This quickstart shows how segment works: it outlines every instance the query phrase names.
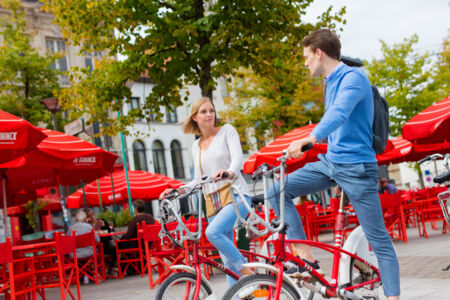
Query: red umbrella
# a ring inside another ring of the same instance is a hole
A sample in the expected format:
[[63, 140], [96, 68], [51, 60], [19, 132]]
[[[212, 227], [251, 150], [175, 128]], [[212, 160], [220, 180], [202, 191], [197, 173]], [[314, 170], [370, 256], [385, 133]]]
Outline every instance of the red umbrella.
[[[131, 194], [133, 199], [139, 199], [148, 200], [157, 199], [162, 192], [167, 188], [177, 188], [184, 184], [179, 181], [163, 175], [142, 171], [134, 171], [128, 170], [128, 175]], [[125, 170], [121, 170], [112, 173], [114, 186], [112, 186], [110, 174], [99, 179], [100, 192], [102, 204], [106, 206], [113, 204], [114, 200], [118, 203], [125, 203], [128, 199], [128, 195], [125, 174]], [[97, 181], [86, 184], [85, 191], [87, 206], [99, 206], [99, 193], [97, 187]], [[67, 204], [68, 208], [78, 208], [83, 207], [84, 203], [82, 190], [80, 189], [67, 198]]]
[[446, 153], [450, 151], [450, 142], [439, 143], [433, 144], [421, 144], [413, 143], [401, 137], [398, 137], [392, 140], [395, 149], [385, 151], [384, 153], [377, 155], [378, 165], [385, 165], [391, 163], [397, 163], [409, 161], [417, 161], [431, 154], [438, 152], [442, 153]]
[[[282, 155], [282, 151], [288, 148], [291, 143], [296, 140], [307, 137], [312, 131], [317, 124], [311, 124], [309, 125], [292, 130], [277, 138], [254, 154], [244, 163], [243, 169], [244, 173], [251, 174], [259, 166], [264, 163], [267, 163], [271, 165], [280, 164], [275, 160]], [[318, 160], [316, 155], [326, 153], [327, 145], [325, 144], [316, 144], [314, 148], [304, 153], [302, 157], [298, 159], [292, 159], [288, 161], [288, 171], [291, 172], [303, 166], [307, 163]]]
[[[0, 165], [10, 161], [10, 165], [1, 165], [0, 168], [5, 168], [23, 164], [24, 161], [22, 156], [36, 147], [46, 136], [46, 135], [37, 128], [26, 121], [3, 111], [0, 111]], [[16, 160], [15, 163], [11, 164], [12, 160]]]
[[446, 141], [450, 143], [450, 96], [447, 97], [427, 108], [415, 116], [403, 126], [402, 131], [403, 137], [408, 140], [416, 142], [420, 144], [438, 143]]
[[39, 144], [36, 151], [31, 151], [27, 157], [27, 165], [34, 166], [45, 166], [54, 169], [58, 176], [59, 183], [63, 185], [78, 185], [83, 181], [88, 182], [96, 179], [112, 171], [114, 163], [118, 156], [86, 141], [64, 133], [46, 129], [41, 129], [48, 137]]

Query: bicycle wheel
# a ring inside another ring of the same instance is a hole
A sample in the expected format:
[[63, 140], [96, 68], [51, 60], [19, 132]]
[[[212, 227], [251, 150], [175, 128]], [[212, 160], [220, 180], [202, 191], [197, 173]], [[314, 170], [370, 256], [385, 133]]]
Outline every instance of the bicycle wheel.
[[[369, 268], [360, 261], [353, 258], [352, 257], [350, 265], [350, 271], [351, 285], [354, 285], [362, 283], [378, 277], [378, 274], [373, 271], [373, 270]], [[382, 296], [384, 296], [383, 290], [381, 286], [381, 281], [371, 285], [365, 285], [352, 291], [359, 296], [369, 297], [366, 299], [381, 299]]]
[[[237, 281], [225, 294], [222, 299], [224, 300], [247, 299], [271, 299], [275, 297], [274, 295], [276, 287], [276, 277], [266, 274], [255, 274], [250, 276], [246, 276]], [[282, 283], [281, 292], [279, 299], [299, 299], [299, 296], [296, 290], [286, 283]]]
[[[156, 300], [164, 300], [187, 299], [193, 299], [195, 291], [196, 277], [194, 274], [183, 272], [179, 272], [181, 273], [176, 273], [167, 278], [160, 287], [156, 296]], [[202, 279], [200, 293], [198, 299], [205, 299], [212, 294], [212, 291], [206, 283]]]

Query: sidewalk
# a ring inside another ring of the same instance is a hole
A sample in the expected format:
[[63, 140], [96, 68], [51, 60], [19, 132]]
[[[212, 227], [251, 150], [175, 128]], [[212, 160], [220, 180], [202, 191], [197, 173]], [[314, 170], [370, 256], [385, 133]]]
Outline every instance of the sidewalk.
[[[401, 277], [401, 299], [414, 300], [431, 300], [450, 299], [450, 271], [440, 270], [450, 264], [450, 234], [441, 234], [441, 231], [428, 228], [429, 238], [427, 239], [418, 236], [417, 228], [407, 228], [409, 242], [406, 244], [400, 241], [394, 242], [399, 258]], [[119, 300], [127, 299], [140, 300], [155, 299], [158, 287], [153, 290], [149, 289], [148, 277], [133, 276], [119, 280], [110, 280], [99, 285], [91, 284], [82, 286], [82, 299], [92, 300], [96, 299]], [[219, 272], [210, 279], [218, 299], [224, 294], [227, 288], [225, 277]], [[319, 258], [322, 267], [328, 275], [331, 269], [331, 257], [323, 252], [314, 252]], [[59, 290], [53, 289], [47, 292], [47, 300], [59, 299]], [[321, 242], [331, 242], [332, 234], [320, 235]], [[313, 300], [324, 299], [317, 294]]]

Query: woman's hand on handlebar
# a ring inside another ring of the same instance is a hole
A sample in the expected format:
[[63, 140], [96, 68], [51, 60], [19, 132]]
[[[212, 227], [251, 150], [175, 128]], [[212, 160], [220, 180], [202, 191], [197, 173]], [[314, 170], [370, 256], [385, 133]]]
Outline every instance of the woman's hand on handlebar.
[[219, 170], [212, 176], [212, 179], [219, 179], [217, 180], [224, 179], [232, 179], [234, 177], [234, 173], [230, 171], [222, 170], [223, 169]]
[[297, 159], [300, 158], [303, 154], [302, 148], [308, 144], [313, 144], [313, 145], [317, 142], [317, 138], [312, 135], [308, 136], [308, 137], [294, 141], [291, 143], [286, 151], [286, 156], [288, 159], [291, 158]]
[[159, 197], [160, 200], [164, 199], [165, 197], [171, 193], [176, 190], [180, 195], [185, 193], [185, 190], [182, 188], [175, 189], [169, 188], [168, 188], [162, 192]]

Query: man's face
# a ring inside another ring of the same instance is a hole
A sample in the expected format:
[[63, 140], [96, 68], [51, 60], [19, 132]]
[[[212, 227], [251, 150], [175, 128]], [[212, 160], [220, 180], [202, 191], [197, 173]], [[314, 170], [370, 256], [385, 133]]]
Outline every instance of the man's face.
[[304, 47], [303, 52], [305, 60], [305, 65], [309, 70], [312, 77], [316, 77], [321, 75], [320, 68], [320, 49], [315, 50], [317, 51], [312, 51], [311, 47], [309, 45], [308, 47]]

